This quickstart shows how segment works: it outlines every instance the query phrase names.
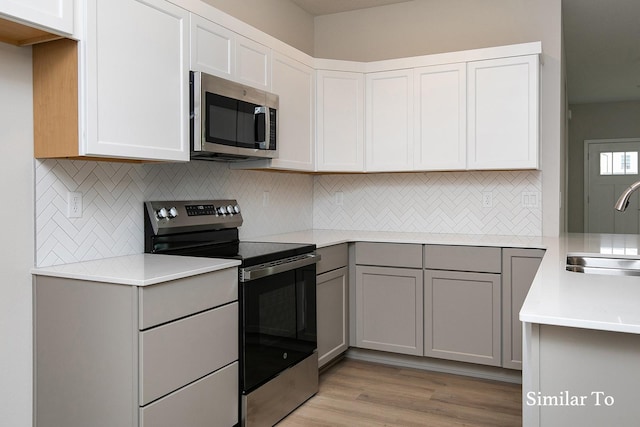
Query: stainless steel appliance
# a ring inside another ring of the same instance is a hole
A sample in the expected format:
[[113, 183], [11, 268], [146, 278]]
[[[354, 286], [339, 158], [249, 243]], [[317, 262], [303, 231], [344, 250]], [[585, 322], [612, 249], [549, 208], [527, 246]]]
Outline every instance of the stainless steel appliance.
[[238, 227], [244, 222], [236, 200], [209, 200], [205, 201], [165, 201], [145, 202], [145, 252], [189, 256], [238, 259], [242, 262], [239, 269], [240, 349], [240, 419], [243, 426], [272, 426], [318, 391], [318, 379], [316, 307], [316, 263], [319, 258], [315, 252], [315, 245], [284, 243], [271, 243], [239, 241]]
[[200, 72], [190, 72], [190, 96], [191, 158], [213, 160], [240, 160], [278, 157], [277, 133], [278, 125], [278, 96], [273, 94]]

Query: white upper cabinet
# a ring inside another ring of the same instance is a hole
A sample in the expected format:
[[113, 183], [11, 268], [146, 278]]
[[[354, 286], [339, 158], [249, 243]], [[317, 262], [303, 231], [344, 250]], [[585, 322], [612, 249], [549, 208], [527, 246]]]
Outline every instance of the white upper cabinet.
[[86, 80], [87, 125], [83, 154], [101, 156], [184, 161], [189, 160], [189, 82], [188, 12], [165, 1], [159, 0], [98, 0], [87, 3]]
[[415, 86], [415, 124], [414, 169], [419, 170], [461, 170], [466, 168], [466, 64], [462, 63], [417, 68], [414, 70]]
[[235, 40], [236, 34], [225, 28], [201, 17], [194, 14], [190, 14], [190, 59], [192, 71], [199, 71], [224, 78], [231, 79], [235, 73]]
[[537, 54], [517, 57], [468, 62], [468, 159], [467, 168], [472, 169], [537, 169], [539, 165], [538, 153], [539, 93], [539, 61]]
[[198, 71], [235, 81], [265, 90], [270, 88], [270, 60], [271, 50], [267, 47], [244, 37], [215, 23], [194, 14], [190, 14], [191, 20], [190, 24], [191, 41], [190, 46], [191, 70]]
[[365, 115], [366, 131], [366, 160], [365, 167], [366, 171], [405, 171], [413, 169], [413, 70], [396, 70], [385, 72], [370, 73], [366, 75], [366, 111]]
[[5, 17], [26, 24], [64, 34], [71, 35], [74, 33], [74, 6], [75, 0], [0, 0], [0, 17]]
[[362, 73], [319, 70], [316, 75], [317, 83], [317, 138], [316, 142], [317, 152], [317, 170], [335, 172], [364, 172], [364, 77]]
[[273, 168], [307, 171], [314, 171], [314, 139], [315, 85], [314, 72], [312, 68], [281, 54], [274, 52], [272, 58], [272, 86], [271, 91], [279, 96], [277, 139], [279, 154], [278, 159], [273, 159], [271, 164]]
[[241, 83], [265, 90], [270, 90], [270, 77], [271, 51], [268, 47], [241, 36], [237, 36], [236, 41], [236, 73], [235, 80]]

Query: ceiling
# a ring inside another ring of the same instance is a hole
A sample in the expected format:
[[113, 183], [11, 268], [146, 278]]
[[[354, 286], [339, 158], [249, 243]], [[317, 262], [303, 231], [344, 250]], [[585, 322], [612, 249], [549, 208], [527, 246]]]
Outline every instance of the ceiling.
[[294, 3], [313, 16], [318, 16], [349, 11], [405, 2], [410, 0], [290, 0]]
[[570, 103], [605, 102], [631, 100], [640, 100], [640, 0], [562, 0], [568, 96]]

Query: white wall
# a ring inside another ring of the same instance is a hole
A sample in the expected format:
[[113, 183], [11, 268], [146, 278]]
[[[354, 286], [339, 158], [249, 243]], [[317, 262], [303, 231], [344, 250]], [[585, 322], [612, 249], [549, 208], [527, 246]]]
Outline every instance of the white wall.
[[0, 191], [5, 211], [2, 229], [3, 237], [0, 247], [0, 269], [2, 276], [0, 287], [0, 426], [27, 427], [32, 425], [32, 295], [30, 269], [33, 265], [34, 252], [33, 245], [34, 236], [33, 207], [33, 142], [31, 49], [14, 47], [0, 42]]
[[313, 17], [295, 4], [287, 0], [202, 0], [206, 3], [296, 48], [309, 55], [313, 56], [314, 40], [314, 29]]

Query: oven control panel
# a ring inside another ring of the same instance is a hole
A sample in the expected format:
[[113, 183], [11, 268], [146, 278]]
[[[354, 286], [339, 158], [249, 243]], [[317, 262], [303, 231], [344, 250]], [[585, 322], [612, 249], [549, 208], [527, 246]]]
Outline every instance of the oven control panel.
[[196, 230], [230, 228], [239, 227], [243, 221], [240, 208], [236, 200], [226, 199], [222, 200], [192, 201], [155, 201], [145, 202], [145, 214], [156, 235]]

